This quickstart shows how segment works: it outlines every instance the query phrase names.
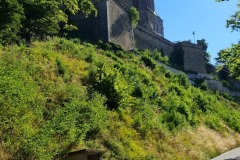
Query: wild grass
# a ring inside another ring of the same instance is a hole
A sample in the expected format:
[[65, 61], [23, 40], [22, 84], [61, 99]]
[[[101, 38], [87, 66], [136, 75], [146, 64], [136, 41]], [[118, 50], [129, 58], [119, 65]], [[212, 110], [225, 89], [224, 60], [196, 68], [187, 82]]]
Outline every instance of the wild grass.
[[118, 159], [144, 160], [167, 159], [185, 160], [189, 159], [209, 159], [229, 149], [239, 145], [240, 119], [239, 102], [232, 100], [226, 99], [220, 95], [191, 86], [185, 74], [176, 75], [157, 65], [156, 60], [167, 63], [167, 58], [157, 51], [127, 52], [111, 45], [99, 46], [73, 39], [69, 40], [62, 38], [50, 38], [46, 41], [36, 41], [29, 47], [24, 45], [0, 47], [0, 143], [0, 159], [41, 159], [48, 160], [70, 151], [84, 148], [99, 149], [106, 151], [104, 158], [113, 160]]

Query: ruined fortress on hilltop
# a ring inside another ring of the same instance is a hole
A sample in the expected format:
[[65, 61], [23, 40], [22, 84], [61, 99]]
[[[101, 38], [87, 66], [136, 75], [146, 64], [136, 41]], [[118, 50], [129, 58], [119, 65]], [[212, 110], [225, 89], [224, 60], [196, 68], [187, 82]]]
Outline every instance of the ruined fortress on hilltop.
[[[80, 14], [72, 18], [79, 29], [73, 33], [75, 37], [80, 36], [85, 36], [93, 40], [101, 40], [105, 42], [110, 42], [119, 45], [126, 50], [131, 50], [137, 48], [141, 50], [146, 49], [153, 50], [157, 49], [170, 58], [177, 54], [176, 50], [180, 49], [183, 53], [183, 69], [186, 71], [192, 71], [200, 73], [206, 73], [205, 65], [201, 43], [199, 40], [197, 45], [189, 42], [184, 42], [174, 43], [164, 38], [164, 32], [163, 21], [158, 15], [155, 10], [154, 0], [103, 0], [94, 2], [95, 6], [98, 11], [98, 17], [91, 16], [87, 19]], [[130, 15], [130, 10], [133, 5], [138, 10], [140, 15], [140, 19], [139, 23], [137, 27], [133, 29], [131, 24]]]

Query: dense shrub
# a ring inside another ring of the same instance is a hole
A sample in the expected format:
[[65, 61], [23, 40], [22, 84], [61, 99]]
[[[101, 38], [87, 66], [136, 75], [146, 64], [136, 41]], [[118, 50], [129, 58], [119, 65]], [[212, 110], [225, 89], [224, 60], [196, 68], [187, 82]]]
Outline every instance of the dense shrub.
[[155, 69], [157, 64], [156, 63], [152, 58], [146, 55], [143, 55], [141, 59], [147, 67], [150, 67], [151, 69]]

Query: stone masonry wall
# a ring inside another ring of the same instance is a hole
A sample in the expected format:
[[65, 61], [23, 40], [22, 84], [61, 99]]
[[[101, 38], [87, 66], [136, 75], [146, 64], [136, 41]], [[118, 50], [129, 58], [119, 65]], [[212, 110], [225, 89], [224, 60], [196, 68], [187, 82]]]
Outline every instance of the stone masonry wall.
[[98, 2], [93, 3], [98, 10], [98, 14], [96, 18], [94, 15], [90, 15], [87, 19], [82, 13], [78, 13], [77, 15], [73, 16], [70, 17], [71, 21], [78, 27], [78, 30], [74, 31], [73, 30], [70, 34], [71, 37], [84, 37], [91, 40], [95, 40], [97, 41], [101, 39], [102, 41], [107, 42], [108, 42], [108, 37], [109, 37], [108, 33], [108, 29], [107, 12], [107, 0], [102, 0]]
[[202, 50], [201, 46], [195, 45], [197, 44], [185, 43], [181, 43], [182, 48], [184, 52], [184, 70], [187, 71], [194, 71], [200, 73], [206, 73], [206, 69], [204, 59]]
[[[85, 37], [91, 40], [101, 40], [105, 42], [111, 42], [115, 44], [120, 45], [123, 49], [127, 50], [131, 50], [135, 48], [135, 47], [141, 50], [146, 49], [153, 50], [157, 49], [163, 53], [163, 55], [171, 56], [176, 44], [164, 38], [160, 35], [144, 27], [138, 26], [133, 32], [130, 19], [130, 9], [132, 5], [132, 0], [102, 0], [95, 3], [95, 5], [98, 10], [98, 17], [91, 16], [86, 19], [83, 15], [79, 13], [78, 15], [71, 17], [72, 20], [79, 29], [69, 34], [74, 37]], [[189, 70], [202, 73], [206, 73], [205, 65], [201, 47], [194, 44], [185, 43], [181, 43], [182, 47], [184, 51], [184, 70]]]
[[130, 1], [126, 2], [123, 0], [110, 0], [107, 2], [108, 10], [108, 17], [109, 37], [109, 42], [120, 45], [123, 49], [127, 50], [131, 50], [135, 48], [134, 45], [133, 39], [134, 35], [133, 35], [131, 23], [130, 18], [130, 9], [132, 5], [131, 5]]
[[140, 49], [141, 50], [145, 49], [154, 50], [156, 49], [163, 52], [163, 54], [168, 56], [169, 57], [170, 57], [172, 52], [173, 52], [175, 44], [171, 42], [159, 35], [151, 31], [150, 31], [146, 28], [138, 26], [134, 31], [135, 42], [136, 48]]

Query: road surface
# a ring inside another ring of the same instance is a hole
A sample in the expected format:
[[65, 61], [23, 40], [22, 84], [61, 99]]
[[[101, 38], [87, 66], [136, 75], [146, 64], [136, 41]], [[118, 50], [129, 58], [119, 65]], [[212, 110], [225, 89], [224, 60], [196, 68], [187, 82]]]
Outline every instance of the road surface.
[[211, 160], [240, 160], [240, 148], [235, 148], [237, 149], [234, 149], [219, 156]]

